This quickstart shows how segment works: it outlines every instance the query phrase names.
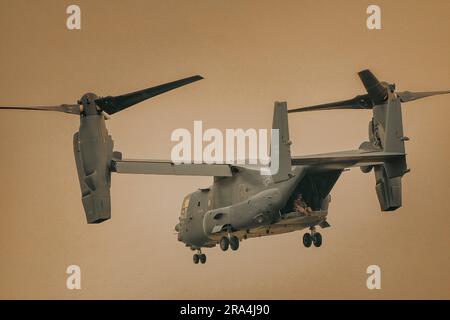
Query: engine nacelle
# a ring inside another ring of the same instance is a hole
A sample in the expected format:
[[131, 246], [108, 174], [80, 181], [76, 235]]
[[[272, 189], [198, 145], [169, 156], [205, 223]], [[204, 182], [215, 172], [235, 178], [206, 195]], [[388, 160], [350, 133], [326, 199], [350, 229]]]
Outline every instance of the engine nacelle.
[[85, 115], [80, 118], [80, 127], [79, 132], [75, 133], [73, 140], [74, 152], [75, 159], [80, 185], [82, 197], [82, 201], [88, 223], [99, 223], [111, 218], [111, 199], [110, 195], [111, 173], [110, 167], [113, 154], [113, 141], [106, 128], [105, 123], [104, 116], [99, 113], [94, 115]]
[[375, 166], [376, 191], [380, 206], [382, 211], [393, 211], [397, 209], [402, 206], [402, 176], [389, 177], [386, 172], [386, 169], [384, 165]]

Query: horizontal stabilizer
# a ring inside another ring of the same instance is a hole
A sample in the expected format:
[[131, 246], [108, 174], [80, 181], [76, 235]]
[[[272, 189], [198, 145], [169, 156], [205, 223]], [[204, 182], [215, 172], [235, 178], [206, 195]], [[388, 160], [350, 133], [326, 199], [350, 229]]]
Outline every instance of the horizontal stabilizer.
[[168, 160], [140, 160], [124, 159], [126, 160], [112, 159], [112, 171], [117, 173], [140, 174], [174, 175], [208, 176], [232, 176], [233, 174], [231, 165], [225, 164], [200, 164], [188, 163], [176, 164]]
[[404, 153], [358, 150], [350, 150], [352, 151], [347, 151], [301, 156], [293, 157], [291, 163], [295, 166], [303, 165], [310, 166], [320, 166], [329, 169], [343, 169], [355, 166], [367, 166], [381, 164], [385, 162], [394, 160], [405, 156]]

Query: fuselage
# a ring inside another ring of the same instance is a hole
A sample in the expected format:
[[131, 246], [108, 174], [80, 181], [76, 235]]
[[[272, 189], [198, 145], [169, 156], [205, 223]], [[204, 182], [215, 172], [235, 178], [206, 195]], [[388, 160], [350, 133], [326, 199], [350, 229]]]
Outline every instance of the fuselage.
[[198, 190], [186, 196], [183, 202], [179, 222], [176, 227], [178, 234], [178, 239], [193, 249], [215, 246], [225, 234], [232, 234], [241, 239], [284, 233], [293, 231], [316, 225], [325, 220], [329, 201], [329, 196], [311, 205], [312, 209], [304, 212], [299, 212], [294, 209], [294, 199], [302, 192], [313, 194], [309, 183], [301, 184], [309, 168], [303, 166], [293, 167], [291, 176], [287, 180], [275, 183], [270, 176], [261, 175], [260, 169], [243, 166], [237, 168], [238, 172], [233, 177], [216, 177], [213, 184], [208, 188]]

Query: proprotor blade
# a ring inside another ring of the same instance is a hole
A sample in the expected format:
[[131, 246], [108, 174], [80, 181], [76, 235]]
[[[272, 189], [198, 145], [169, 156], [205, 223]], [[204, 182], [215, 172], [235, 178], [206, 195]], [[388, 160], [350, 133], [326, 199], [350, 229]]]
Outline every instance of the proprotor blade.
[[109, 114], [113, 114], [148, 99], [166, 92], [191, 83], [200, 80], [204, 78], [199, 75], [186, 78], [142, 90], [118, 96], [111, 96], [100, 98], [95, 100], [95, 103], [104, 111]]
[[401, 102], [407, 102], [416, 100], [427, 97], [436, 95], [449, 94], [450, 90], [446, 91], [442, 91], [422, 92], [413, 92], [407, 91], [401, 92], [397, 92], [397, 94], [400, 98]]
[[373, 102], [376, 104], [381, 104], [386, 101], [388, 93], [387, 88], [381, 84], [377, 78], [373, 74], [370, 70], [366, 69], [359, 72], [358, 74], [360, 78], [363, 83], [365, 88]]
[[71, 114], [75, 114], [79, 115], [81, 111], [80, 106], [77, 104], [72, 105], [64, 104], [63, 105], [53, 106], [0, 106], [0, 109], [9, 110], [21, 110], [42, 111], [49, 111], [62, 112]]
[[369, 95], [361, 95], [357, 96], [352, 99], [339, 101], [330, 103], [311, 106], [303, 107], [295, 109], [288, 110], [288, 113], [302, 112], [311, 111], [330, 110], [345, 109], [371, 109], [373, 106], [372, 100], [370, 99]]

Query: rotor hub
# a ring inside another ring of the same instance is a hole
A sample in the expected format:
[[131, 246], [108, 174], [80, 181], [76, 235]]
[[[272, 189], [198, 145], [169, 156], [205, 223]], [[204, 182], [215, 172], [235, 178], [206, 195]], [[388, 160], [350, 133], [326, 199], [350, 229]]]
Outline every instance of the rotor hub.
[[100, 110], [96, 104], [95, 100], [99, 98], [98, 97], [97, 95], [93, 93], [87, 93], [83, 95], [79, 101], [79, 103], [82, 107], [82, 113], [85, 115], [98, 115]]

